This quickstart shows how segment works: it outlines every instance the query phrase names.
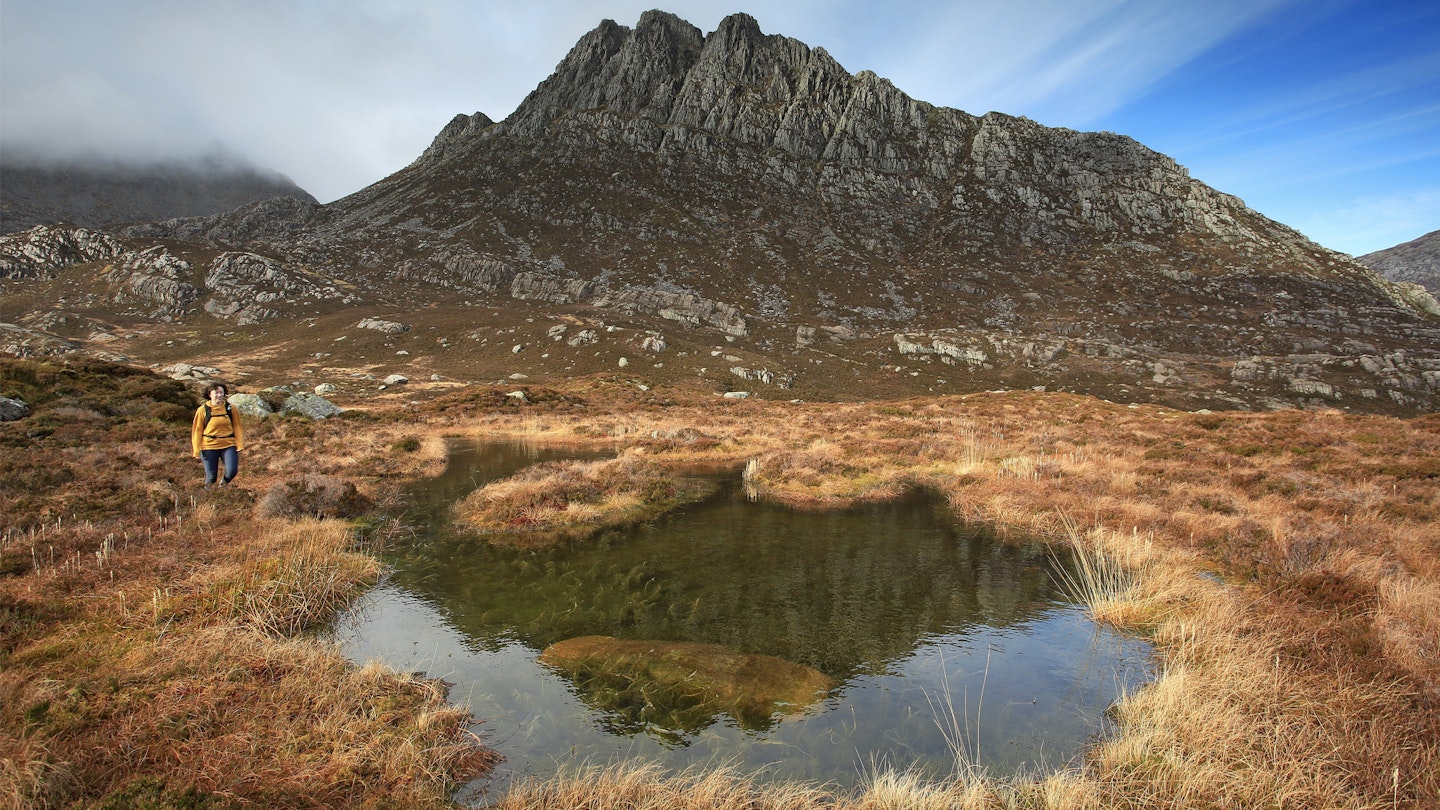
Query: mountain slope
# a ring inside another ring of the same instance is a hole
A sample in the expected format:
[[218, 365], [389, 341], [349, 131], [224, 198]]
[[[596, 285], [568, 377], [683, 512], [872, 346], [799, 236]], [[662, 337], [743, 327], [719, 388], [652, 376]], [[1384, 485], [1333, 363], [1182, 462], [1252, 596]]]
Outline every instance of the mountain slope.
[[[325, 207], [277, 199], [218, 216], [117, 228], [120, 261], [97, 296], [134, 315], [193, 321], [203, 311], [242, 325], [359, 310], [449, 331], [446, 347], [425, 350], [427, 368], [470, 379], [518, 374], [532, 378], [598, 371], [647, 345], [651, 361], [636, 381], [755, 387], [782, 396], [845, 396], [1041, 386], [1200, 407], [1328, 406], [1409, 412], [1434, 408], [1440, 381], [1440, 304], [1416, 289], [1392, 283], [1196, 180], [1171, 159], [1113, 133], [1079, 133], [995, 113], [978, 116], [913, 100], [873, 73], [849, 74], [822, 49], [762, 32], [749, 16], [733, 15], [708, 36], [673, 15], [649, 11], [633, 30], [607, 21], [585, 36], [506, 121], [458, 115], [410, 167]], [[0, 275], [35, 282], [60, 278], [64, 249], [0, 247]], [[467, 334], [465, 308], [484, 305], [505, 321], [486, 348], [451, 357], [449, 347]], [[637, 337], [597, 351], [618, 322]], [[525, 346], [558, 344], [536, 357]], [[115, 261], [98, 253], [79, 262]]]
[[1386, 249], [1357, 257], [1358, 261], [1392, 281], [1418, 284], [1433, 293], [1440, 294], [1440, 229], [1411, 241]]
[[256, 201], [283, 196], [314, 202], [314, 198], [282, 175], [264, 172], [229, 160], [215, 159], [197, 163], [154, 163], [146, 165], [115, 163], [55, 163], [6, 165], [0, 172], [0, 234], [21, 231], [41, 224], [66, 223], [90, 227], [214, 214], [231, 210]]

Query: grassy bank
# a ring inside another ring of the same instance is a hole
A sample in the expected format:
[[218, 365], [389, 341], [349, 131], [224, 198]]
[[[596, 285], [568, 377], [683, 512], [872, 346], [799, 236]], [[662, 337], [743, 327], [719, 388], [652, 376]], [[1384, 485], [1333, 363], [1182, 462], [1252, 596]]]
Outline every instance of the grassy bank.
[[[322, 423], [280, 419], [250, 427], [240, 489], [205, 495], [186, 445], [191, 394], [147, 375], [30, 364], [4, 366], [0, 386], [29, 390], [35, 415], [0, 427], [4, 539], [0, 563], [0, 691], [7, 696], [0, 719], [0, 784], [19, 806], [82, 806], [118, 795], [197, 789], [207, 801], [302, 806], [444, 806], [445, 786], [485, 756], [464, 737], [464, 714], [444, 702], [438, 685], [374, 667], [357, 670], [303, 635], [378, 575], [373, 559], [355, 548], [383, 539], [387, 506], [399, 481], [439, 470], [444, 432], [627, 448], [634, 467], [600, 462], [536, 470], [472, 497], [473, 520], [575, 527], [631, 518], [674, 497], [665, 471], [696, 463], [742, 466], [758, 495], [812, 508], [887, 497], [919, 485], [944, 492], [956, 516], [1080, 547], [1094, 574], [1076, 587], [1090, 593], [1096, 617], [1154, 640], [1162, 677], [1115, 708], [1124, 733], [1094, 749], [1082, 768], [1031, 782], [990, 781], [961, 766], [954, 781], [929, 785], [902, 774], [877, 774], [862, 796], [837, 796], [821, 788], [760, 786], [733, 772], [666, 778], [645, 767], [581, 773], [515, 788], [502, 808], [1256, 807], [1431, 808], [1440, 788], [1440, 417], [1401, 419], [1304, 412], [1196, 414], [1033, 392], [849, 405], [717, 400], [673, 402], [614, 388], [530, 393], [528, 405], [483, 388]], [[258, 508], [279, 483], [290, 493], [339, 491], [314, 477], [352, 482], [375, 504], [363, 534], [343, 523]]]
[[114, 366], [0, 360], [0, 393], [19, 394], [33, 407], [30, 417], [0, 426], [0, 695], [0, 807], [443, 807], [452, 781], [484, 765], [488, 756], [467, 733], [468, 713], [447, 703], [440, 684], [376, 666], [355, 669], [333, 647], [305, 635], [378, 578], [378, 561], [356, 549], [357, 533], [342, 520], [260, 518], [264, 496], [294, 491], [285, 484], [360, 473], [363, 487], [383, 499], [388, 480], [438, 467], [441, 447], [406, 442], [377, 419], [322, 424], [285, 420], [251, 425], [240, 479], [229, 489], [206, 492], [189, 450], [189, 420], [196, 398], [177, 383]]

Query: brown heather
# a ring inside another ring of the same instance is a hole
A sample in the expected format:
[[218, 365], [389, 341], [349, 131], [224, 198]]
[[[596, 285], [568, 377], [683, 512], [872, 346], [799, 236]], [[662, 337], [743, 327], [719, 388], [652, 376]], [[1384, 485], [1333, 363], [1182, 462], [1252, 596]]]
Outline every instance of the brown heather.
[[425, 452], [394, 451], [393, 428], [288, 421], [254, 424], [240, 477], [232, 488], [205, 493], [188, 447], [189, 413], [197, 400], [180, 386], [138, 371], [167, 411], [126, 390], [131, 370], [97, 365], [0, 361], [0, 387], [23, 395], [35, 411], [28, 419], [0, 425], [0, 514], [4, 527], [0, 561], [0, 808], [105, 807], [446, 807], [447, 787], [491, 758], [468, 733], [469, 714], [447, 703], [441, 685], [374, 665], [356, 669], [331, 645], [299, 635], [332, 619], [337, 609], [378, 578], [376, 558], [354, 551], [355, 531], [337, 521], [256, 518], [256, 492], [304, 472], [343, 474], [363, 464], [371, 491], [386, 492], [386, 474], [416, 474], [441, 458], [438, 441]]
[[[0, 783], [13, 806], [61, 806], [123, 795], [145, 777], [221, 801], [286, 806], [442, 806], [445, 785], [479, 763], [461, 710], [446, 705], [436, 685], [375, 667], [354, 669], [322, 645], [294, 634], [322, 622], [378, 574], [346, 523], [255, 518], [256, 493], [307, 473], [348, 479], [383, 506], [403, 478], [437, 472], [444, 453], [438, 435], [514, 436], [625, 449], [624, 464], [597, 462], [532, 471], [468, 499], [512, 516], [585, 500], [586, 521], [629, 520], [669, 501], [658, 471], [693, 464], [732, 465], [761, 496], [818, 508], [929, 486], [947, 496], [957, 517], [1076, 547], [1085, 563], [1071, 584], [1098, 618], [1154, 641], [1162, 674], [1115, 707], [1123, 733], [1093, 749], [1081, 767], [1034, 779], [993, 779], [957, 758], [956, 777], [937, 785], [904, 773], [873, 773], [858, 796], [812, 786], [769, 786], [724, 769], [667, 777], [646, 766], [584, 771], [518, 786], [498, 801], [501, 808], [1431, 808], [1440, 787], [1440, 419], [1351, 416], [1328, 412], [1190, 413], [1061, 394], [988, 394], [864, 404], [661, 399], [592, 377], [561, 391], [527, 390], [530, 406], [478, 388], [320, 423], [280, 420], [256, 425], [238, 488], [204, 496], [184, 446], [185, 419], [140, 402], [126, 415], [106, 409], [116, 385], [94, 369], [93, 394], [39, 402], [34, 417], [0, 427], [0, 485], [6, 529], [0, 569]], [[30, 364], [20, 375], [80, 375], [82, 371]]]

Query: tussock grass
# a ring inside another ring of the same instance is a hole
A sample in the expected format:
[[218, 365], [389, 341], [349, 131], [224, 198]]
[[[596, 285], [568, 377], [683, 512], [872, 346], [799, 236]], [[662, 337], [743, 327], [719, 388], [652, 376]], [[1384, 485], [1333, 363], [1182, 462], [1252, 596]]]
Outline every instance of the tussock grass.
[[[440, 684], [373, 666], [356, 669], [330, 645], [297, 635], [324, 622], [379, 575], [377, 560], [354, 552], [351, 527], [337, 521], [256, 519], [254, 490], [316, 466], [281, 433], [292, 428], [258, 423], [235, 486], [206, 493], [188, 451], [189, 408], [173, 404], [175, 419], [158, 418], [151, 397], [174, 397], [177, 387], [141, 372], [28, 364], [17, 375], [53, 386], [32, 399], [34, 417], [0, 426], [0, 493], [21, 493], [0, 502], [0, 808], [52, 808], [174, 799], [188, 806], [361, 807], [444, 807], [453, 781], [484, 766], [490, 756], [468, 732], [469, 713], [448, 703]], [[305, 430], [306, 440], [360, 449], [327, 462], [335, 474], [364, 475], [367, 487], [378, 494], [407, 476], [438, 467], [425, 449], [394, 448], [383, 425], [371, 443], [348, 435], [360, 422]], [[276, 457], [300, 459], [304, 466], [286, 469]]]
[[[756, 460], [747, 477], [760, 496], [795, 503], [831, 504], [900, 486], [931, 486], [946, 495], [958, 518], [1075, 547], [1080, 572], [1071, 586], [1097, 619], [1144, 634], [1157, 644], [1162, 676], [1115, 707], [1123, 733], [1095, 749], [1080, 772], [1026, 783], [990, 783], [979, 806], [949, 795], [939, 806], [1114, 807], [1423, 807], [1440, 789], [1440, 685], [1434, 663], [1434, 601], [1440, 577], [1440, 493], [1429, 458], [1440, 457], [1440, 423], [1324, 413], [1192, 414], [1049, 394], [1001, 394], [881, 406], [781, 404], [717, 410], [712, 419], [690, 408], [572, 418], [552, 414], [549, 429], [559, 434], [591, 431], [654, 449], [658, 458]], [[662, 448], [646, 439], [692, 427], [713, 438], [712, 450]], [[924, 808], [937, 785], [918, 785], [890, 794]], [[889, 788], [907, 780], [891, 773]]]
[[671, 810], [678, 807], [696, 810], [805, 810], [832, 806], [833, 795], [824, 788], [804, 785], [759, 785], [752, 779], [730, 768], [696, 770], [668, 777], [653, 765], [623, 765], [616, 767], [586, 767], [563, 773], [551, 780], [520, 782], [495, 805], [496, 810]]
[[474, 492], [455, 508], [459, 518], [496, 543], [538, 543], [586, 537], [606, 528], [642, 521], [689, 502], [701, 499], [712, 491], [710, 484], [683, 478], [642, 451], [629, 451], [615, 459], [585, 462], [551, 462], [534, 465], [506, 480], [492, 483]]
[[931, 784], [902, 771], [873, 774], [870, 792], [841, 796], [822, 787], [761, 785], [725, 769], [667, 778], [649, 767], [600, 768], [517, 786], [500, 807], [565, 807], [1426, 808], [1440, 792], [1440, 672], [1436, 647], [1440, 569], [1440, 421], [1305, 412], [1194, 414], [1058, 394], [989, 394], [871, 405], [639, 400], [618, 385], [583, 394], [536, 391], [524, 407], [495, 390], [465, 390], [426, 405], [319, 423], [280, 420], [255, 426], [237, 490], [205, 496], [184, 450], [187, 422], [165, 388], [130, 382], [138, 408], [113, 391], [85, 392], [105, 374], [38, 364], [21, 367], [7, 379], [71, 392], [40, 402], [33, 422], [0, 433], [0, 695], [0, 795], [21, 806], [58, 807], [101, 798], [151, 770], [175, 789], [188, 786], [276, 806], [442, 806], [445, 783], [477, 763], [459, 711], [442, 703], [437, 686], [379, 669], [358, 670], [289, 634], [318, 622], [376, 574], [346, 548], [345, 533], [323, 523], [257, 521], [254, 492], [303, 472], [349, 478], [378, 503], [404, 476], [436, 473], [443, 465], [442, 432], [595, 443], [634, 449], [623, 464], [543, 470], [490, 491], [487, 516], [583, 531], [668, 509], [676, 469], [694, 463], [742, 466], [753, 458], [758, 497], [825, 506], [925, 486], [943, 493], [957, 518], [1075, 546], [1084, 561], [1076, 587], [1097, 618], [1145, 635], [1155, 643], [1162, 676], [1114, 707], [1121, 734], [1096, 746], [1078, 769], [1043, 778], [995, 781], [961, 766], [952, 780]]

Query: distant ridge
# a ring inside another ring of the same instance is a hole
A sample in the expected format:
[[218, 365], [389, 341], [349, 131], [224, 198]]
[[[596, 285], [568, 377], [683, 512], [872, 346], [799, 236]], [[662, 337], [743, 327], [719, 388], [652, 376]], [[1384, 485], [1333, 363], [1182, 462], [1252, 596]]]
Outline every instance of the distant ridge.
[[289, 197], [314, 203], [314, 198], [283, 175], [250, 167], [232, 160], [212, 159], [203, 161], [135, 164], [110, 161], [36, 163], [10, 162], [0, 167], [0, 233], [20, 232], [36, 225], [62, 223], [91, 227], [215, 214], [274, 197]]
[[1403, 244], [1357, 257], [1359, 261], [1392, 281], [1419, 284], [1435, 294], [1440, 295], [1440, 229]]

